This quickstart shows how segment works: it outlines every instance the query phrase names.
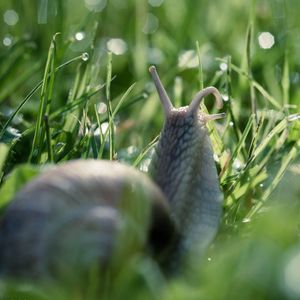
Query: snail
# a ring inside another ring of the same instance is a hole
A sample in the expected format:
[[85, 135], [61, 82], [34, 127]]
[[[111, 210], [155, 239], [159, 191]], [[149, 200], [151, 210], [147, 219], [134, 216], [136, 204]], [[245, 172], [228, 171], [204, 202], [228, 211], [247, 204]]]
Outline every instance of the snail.
[[97, 265], [100, 269], [115, 268], [131, 254], [147, 249], [159, 260], [168, 261], [190, 251], [204, 249], [213, 239], [217, 231], [221, 216], [223, 198], [218, 180], [218, 175], [213, 156], [212, 148], [206, 126], [207, 121], [222, 118], [224, 114], [207, 115], [199, 110], [199, 104], [206, 95], [214, 94], [218, 108], [222, 107], [221, 95], [215, 87], [208, 87], [197, 93], [188, 107], [174, 108], [153, 65], [149, 69], [161, 101], [165, 117], [164, 125], [150, 163], [148, 175], [118, 162], [99, 160], [74, 160], [49, 168], [19, 191], [6, 210], [0, 224], [0, 275], [5, 276], [39, 276], [64, 273], [74, 274], [74, 270], [82, 269], [86, 271], [92, 265]]

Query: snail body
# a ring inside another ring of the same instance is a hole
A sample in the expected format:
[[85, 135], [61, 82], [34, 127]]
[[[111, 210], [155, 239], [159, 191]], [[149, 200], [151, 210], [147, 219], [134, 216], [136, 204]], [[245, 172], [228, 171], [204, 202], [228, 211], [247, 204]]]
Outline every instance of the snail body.
[[211, 86], [197, 93], [189, 106], [175, 109], [171, 103], [162, 85], [154, 67], [149, 68], [164, 109], [165, 122], [151, 162], [149, 171], [152, 181], [147, 175], [121, 163], [98, 160], [80, 160], [68, 162], [49, 169], [25, 186], [16, 196], [9, 206], [0, 224], [0, 275], [19, 276], [38, 276], [45, 274], [71, 273], [80, 268], [87, 269], [96, 262], [102, 268], [120, 263], [121, 258], [146, 248], [150, 250], [153, 255], [162, 258], [166, 252], [168, 257], [174, 257], [174, 253], [183, 253], [192, 249], [201, 250], [209, 244], [217, 231], [221, 215], [222, 205], [222, 197], [211, 145], [205, 124], [209, 120], [220, 118], [223, 114], [205, 115], [198, 109], [201, 99], [208, 94], [214, 94], [220, 108], [222, 103], [219, 92]]

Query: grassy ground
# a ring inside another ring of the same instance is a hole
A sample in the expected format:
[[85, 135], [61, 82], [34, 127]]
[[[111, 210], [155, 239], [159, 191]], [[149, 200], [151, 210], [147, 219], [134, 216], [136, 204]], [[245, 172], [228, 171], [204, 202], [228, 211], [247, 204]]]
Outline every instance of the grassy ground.
[[[112, 281], [109, 289], [98, 283], [90, 282], [84, 292], [73, 288], [71, 294], [59, 296], [61, 290], [49, 297], [68, 299], [93, 299], [95, 295], [112, 299], [126, 298], [147, 299], [300, 299], [299, 187], [300, 109], [300, 56], [300, 21], [297, 14], [300, 4], [298, 0], [256, 1], [219, 0], [209, 1], [172, 0], [88, 1], [21, 1], [5, 0], [0, 3], [1, 27], [0, 68], [0, 207], [2, 211], [17, 190], [47, 163], [57, 163], [76, 158], [92, 158], [118, 159], [143, 169], [147, 163], [148, 152], [162, 125], [162, 111], [148, 73], [149, 64], [156, 65], [169, 94], [177, 106], [188, 104], [193, 95], [203, 86], [214, 85], [220, 90], [225, 101], [226, 118], [209, 126], [222, 187], [225, 195], [224, 212], [221, 229], [205, 259], [193, 258], [195, 269], [175, 279], [166, 279], [153, 261], [146, 257], [134, 257], [126, 270]], [[28, 285], [11, 285], [2, 283], [0, 287], [0, 296], [4, 299], [46, 299], [41, 291]], [[264, 42], [258, 40], [262, 32], [271, 32], [275, 43], [270, 49], [263, 49], [270, 37]], [[207, 107], [211, 113], [215, 109], [208, 100]]]

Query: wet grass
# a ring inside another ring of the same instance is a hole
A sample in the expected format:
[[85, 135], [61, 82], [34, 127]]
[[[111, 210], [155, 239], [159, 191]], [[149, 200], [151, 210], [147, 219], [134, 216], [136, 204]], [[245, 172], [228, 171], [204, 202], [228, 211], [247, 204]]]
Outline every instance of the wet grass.
[[[202, 1], [177, 1], [165, 0], [161, 6], [154, 6], [160, 1], [112, 1], [99, 12], [88, 11], [83, 1], [76, 2], [44, 1], [40, 0], [26, 5], [12, 0], [0, 3], [1, 16], [11, 8], [18, 13], [19, 19], [15, 25], [4, 24], [0, 29], [1, 36], [9, 45], [0, 45], [0, 207], [1, 213], [20, 187], [38, 173], [46, 163], [58, 163], [77, 158], [117, 159], [144, 170], [162, 124], [162, 114], [156, 94], [148, 74], [149, 64], [156, 64], [171, 99], [179, 105], [186, 105], [197, 91], [204, 86], [215, 85], [223, 95], [225, 119], [208, 124], [221, 184], [225, 196], [223, 217], [219, 234], [204, 258], [191, 257], [195, 267], [174, 278], [166, 278], [155, 262], [148, 257], [140, 256], [128, 260], [128, 267], [110, 281], [100, 282], [95, 275], [83, 283], [85, 288], [57, 288], [51, 293], [27, 283], [0, 283], [0, 296], [4, 299], [122, 299], [262, 299], [298, 299], [300, 295], [296, 282], [300, 281], [299, 206], [300, 193], [299, 186], [300, 114], [299, 36], [300, 24], [296, 12], [300, 5], [297, 1], [249, 1], [245, 3], [234, 1], [216, 1], [206, 4]], [[272, 32], [276, 43], [269, 49], [262, 49], [257, 38], [262, 31]], [[213, 114], [214, 108], [208, 98], [202, 108]]]

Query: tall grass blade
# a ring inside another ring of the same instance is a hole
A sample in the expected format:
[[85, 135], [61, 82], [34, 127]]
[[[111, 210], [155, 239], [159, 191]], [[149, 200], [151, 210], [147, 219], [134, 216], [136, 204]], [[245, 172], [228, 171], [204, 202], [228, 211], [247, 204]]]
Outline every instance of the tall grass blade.
[[35, 130], [32, 147], [30, 155], [29, 160], [33, 162], [37, 162], [40, 160], [40, 156], [42, 151], [42, 146], [45, 139], [45, 132], [43, 124], [43, 120], [44, 116], [49, 110], [50, 102], [48, 103], [49, 99], [51, 102], [51, 98], [53, 91], [53, 84], [55, 76], [55, 67], [56, 45], [56, 40], [57, 34], [55, 34], [53, 38], [48, 52], [48, 56], [44, 73], [43, 81], [41, 91], [40, 101]]

